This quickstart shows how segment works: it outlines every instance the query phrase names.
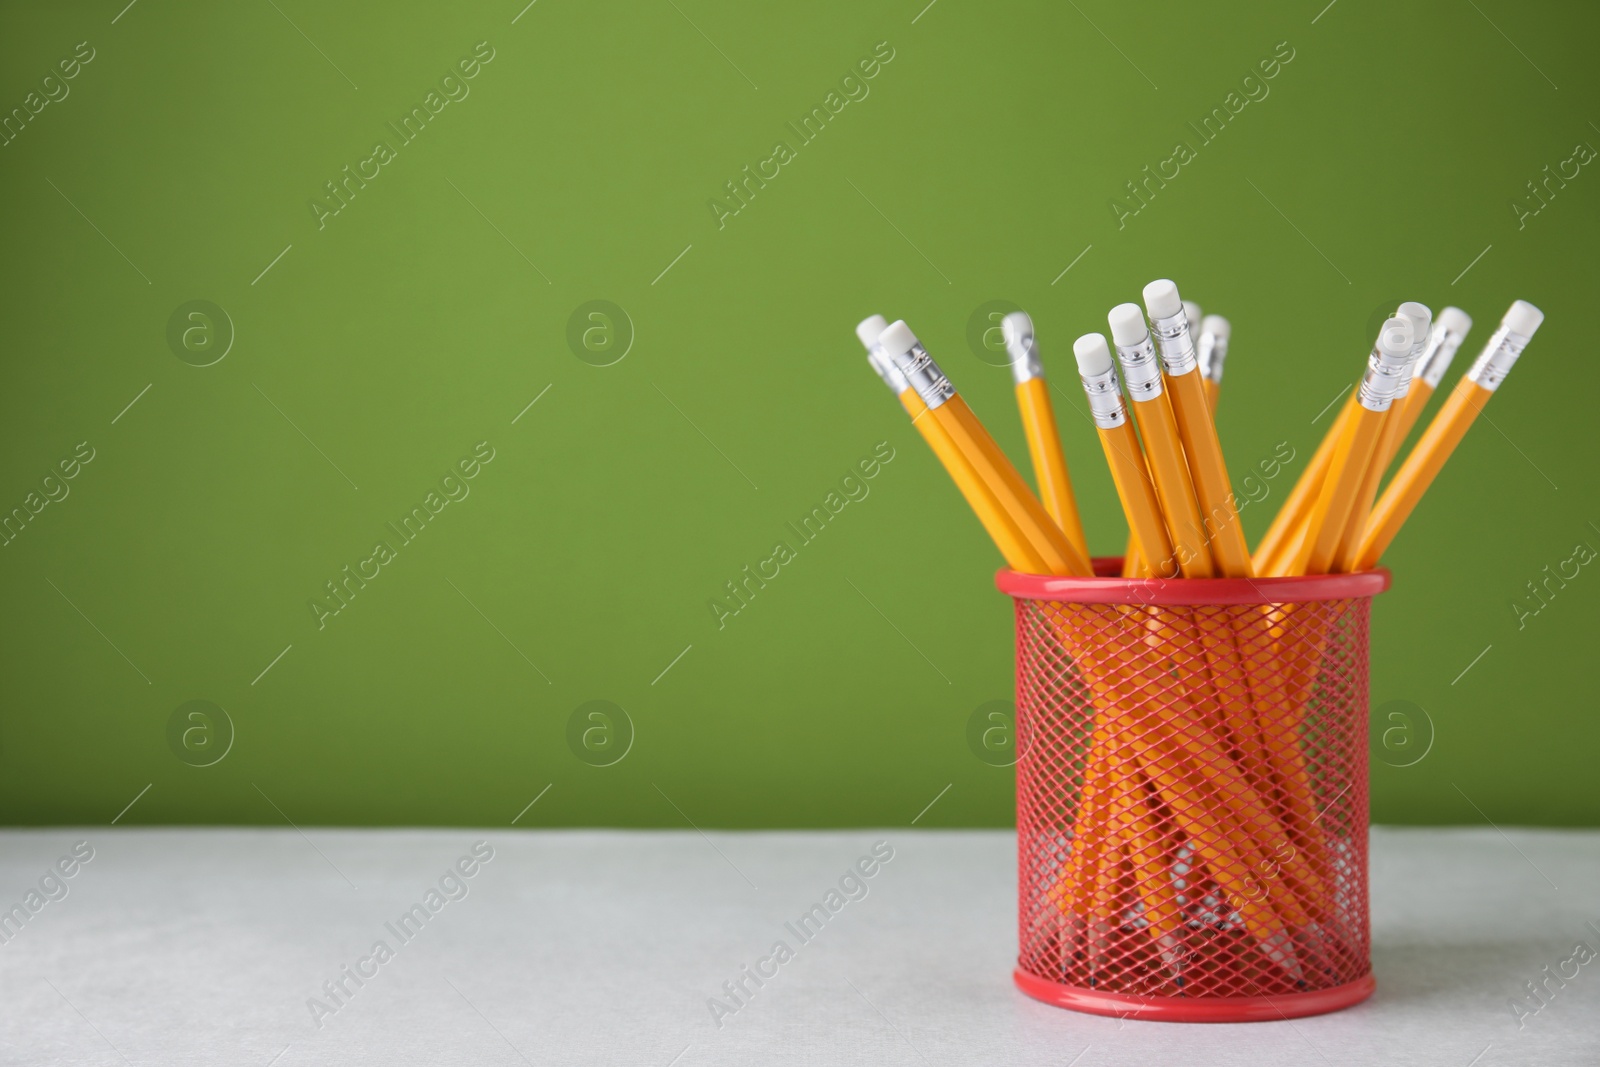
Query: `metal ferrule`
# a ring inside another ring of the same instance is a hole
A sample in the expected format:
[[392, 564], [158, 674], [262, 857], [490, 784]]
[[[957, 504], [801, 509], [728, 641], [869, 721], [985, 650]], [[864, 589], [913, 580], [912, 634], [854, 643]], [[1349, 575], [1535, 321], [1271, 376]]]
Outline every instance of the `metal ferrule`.
[[1436, 324], [1431, 332], [1427, 349], [1419, 360], [1415, 377], [1431, 388], [1436, 389], [1447, 371], [1464, 339], [1464, 335], [1444, 329]]
[[1012, 360], [1011, 367], [1015, 383], [1019, 385], [1031, 379], [1043, 377], [1044, 373], [1034, 335], [1030, 333], [1007, 344], [1007, 348]]
[[1197, 369], [1198, 361], [1186, 314], [1181, 309], [1177, 314], [1162, 318], [1149, 319], [1150, 330], [1158, 349], [1165, 372], [1170, 376], [1180, 376]]
[[1503, 324], [1490, 338], [1481, 354], [1465, 376], [1484, 390], [1494, 391], [1507, 375], [1529, 341], [1529, 337], [1513, 331]]
[[954, 387], [919, 341], [907, 352], [892, 358], [892, 364], [916, 392], [928, 409], [934, 409], [941, 406], [955, 395]]
[[873, 369], [893, 393], [898, 396], [908, 388], [908, 384], [904, 376], [888, 357], [881, 347], [874, 347], [868, 354], [868, 360]]
[[1398, 376], [1394, 394], [1391, 400], [1396, 401], [1404, 399], [1407, 395], [1414, 376], [1414, 370], [1417, 363], [1417, 357], [1408, 359]]
[[1222, 380], [1224, 364], [1228, 348], [1228, 339], [1211, 332], [1202, 332], [1196, 345], [1197, 357], [1200, 371], [1207, 380], [1218, 383]]
[[1422, 361], [1426, 354], [1431, 336], [1431, 329], [1430, 334], [1419, 339], [1413, 344], [1409, 357], [1402, 373], [1393, 400], [1401, 400], [1408, 395], [1411, 383], [1414, 379], [1416, 370], [1422, 366]]
[[1090, 376], [1080, 375], [1094, 424], [1101, 429], [1115, 429], [1127, 422], [1127, 415], [1120, 389], [1116, 370], [1113, 366], [1101, 374]]
[[1401, 382], [1409, 372], [1412, 357], [1409, 350], [1404, 354], [1392, 355], [1375, 346], [1369, 358], [1369, 364], [1359, 387], [1358, 400], [1362, 407], [1374, 412], [1386, 412], [1399, 392]]
[[1148, 333], [1139, 343], [1131, 346], [1115, 345], [1115, 350], [1121, 366], [1129, 400], [1133, 402], [1149, 401], [1162, 395], [1161, 367], [1156, 358], [1155, 347]]

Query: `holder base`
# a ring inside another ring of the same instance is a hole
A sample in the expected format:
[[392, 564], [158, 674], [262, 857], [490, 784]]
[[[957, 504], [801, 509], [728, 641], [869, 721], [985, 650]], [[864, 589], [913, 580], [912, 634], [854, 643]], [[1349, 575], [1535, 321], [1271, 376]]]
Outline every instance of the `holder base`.
[[1371, 996], [1377, 983], [1371, 973], [1355, 981], [1329, 989], [1275, 996], [1198, 998], [1156, 996], [1144, 997], [1091, 990], [1050, 981], [1017, 969], [1013, 978], [1020, 991], [1042, 1002], [1080, 1012], [1155, 1021], [1186, 1022], [1234, 1022], [1277, 1021], [1332, 1012], [1355, 1005]]

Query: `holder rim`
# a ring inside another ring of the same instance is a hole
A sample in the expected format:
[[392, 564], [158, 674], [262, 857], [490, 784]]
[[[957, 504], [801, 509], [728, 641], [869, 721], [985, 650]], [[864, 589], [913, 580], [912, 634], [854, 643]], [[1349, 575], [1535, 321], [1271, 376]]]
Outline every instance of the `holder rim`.
[[1373, 597], [1391, 587], [1391, 573], [1384, 567], [1360, 573], [1241, 579], [1126, 579], [1119, 577], [1122, 557], [1097, 557], [1092, 561], [1097, 575], [1089, 578], [1024, 574], [1003, 567], [994, 577], [998, 590], [1016, 599], [1060, 602], [1179, 606], [1271, 604], [1343, 600]]

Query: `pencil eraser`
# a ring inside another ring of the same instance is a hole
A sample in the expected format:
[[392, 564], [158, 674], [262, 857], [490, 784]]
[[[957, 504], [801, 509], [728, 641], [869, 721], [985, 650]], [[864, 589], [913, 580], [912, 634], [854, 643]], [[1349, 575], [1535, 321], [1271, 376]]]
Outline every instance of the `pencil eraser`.
[[1129, 346], [1139, 344], [1149, 335], [1143, 312], [1137, 303], [1125, 303], [1116, 306], [1108, 314], [1108, 321], [1114, 342], [1121, 346]]
[[1027, 344], [1027, 339], [1034, 335], [1034, 326], [1030, 316], [1024, 311], [1019, 310], [1006, 315], [1002, 321], [1002, 334], [1005, 345], [1014, 360], [1019, 358], [1019, 346]]
[[1432, 311], [1420, 302], [1409, 301], [1401, 303], [1395, 315], [1410, 324], [1413, 345], [1419, 345], [1425, 341], [1429, 334], [1432, 318]]
[[1537, 307], [1523, 300], [1516, 300], [1502, 319], [1502, 325], [1523, 336], [1531, 337], [1543, 322], [1544, 314]]
[[1146, 309], [1152, 319], [1169, 317], [1180, 313], [1184, 308], [1175, 283], [1167, 279], [1160, 279], [1147, 284], [1143, 290], [1143, 297]]
[[1393, 359], [1403, 359], [1409, 356], [1412, 345], [1413, 325], [1411, 321], [1396, 315], [1386, 320], [1377, 338], [1377, 347], [1382, 354]]
[[1182, 304], [1191, 334], [1198, 335], [1202, 327], [1203, 317], [1201, 306], [1196, 302], [1185, 300]]
[[1220, 340], [1227, 340], [1231, 333], [1231, 322], [1223, 316], [1213, 314], [1204, 317], [1201, 324], [1201, 332], [1212, 334]]
[[918, 338], [907, 325], [904, 320], [897, 320], [885, 328], [878, 338], [878, 342], [883, 348], [886, 355], [892, 359], [907, 354], [918, 342]]
[[1110, 370], [1113, 365], [1111, 353], [1105, 337], [1098, 333], [1090, 333], [1081, 336], [1074, 342], [1073, 349], [1080, 373], [1083, 377], [1091, 377], [1101, 375]]
[[1436, 320], [1438, 326], [1442, 329], [1455, 334], [1459, 337], [1465, 336], [1470, 330], [1472, 323], [1471, 317], [1460, 308], [1451, 306], [1443, 309]]
[[889, 324], [882, 314], [874, 314], [862, 320], [856, 328], [858, 338], [864, 347], [869, 351], [878, 344], [879, 337]]

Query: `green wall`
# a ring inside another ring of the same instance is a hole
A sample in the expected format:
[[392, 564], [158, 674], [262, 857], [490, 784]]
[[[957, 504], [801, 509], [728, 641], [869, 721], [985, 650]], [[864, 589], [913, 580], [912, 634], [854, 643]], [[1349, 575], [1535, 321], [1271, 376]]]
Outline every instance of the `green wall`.
[[[1374, 748], [1373, 816], [1380, 821], [1593, 824], [1599, 581], [1585, 566], [1533, 616], [1512, 607], [1544, 569], [1600, 547], [1593, 411], [1598, 173], [1576, 161], [1599, 145], [1593, 15], [1559, 3], [1112, 4], [830, 3], [782, 8], [703, 0], [628, 4], [206, 4], [104, 2], [0, 7], [0, 107], [24, 109], [0, 155], [3, 202], [0, 507], [41, 507], [0, 551], [0, 819], [13, 823], [109, 823], [151, 823], [811, 826], [910, 823], [927, 826], [1008, 824], [1012, 774], [973, 755], [968, 720], [1010, 692], [1010, 604], [991, 585], [999, 558], [859, 352], [851, 326], [872, 310], [908, 318], [1013, 456], [1024, 456], [1007, 373], [968, 346], [969, 321], [996, 300], [1029, 308], [1056, 381], [1073, 394], [1069, 342], [1160, 275], [1235, 324], [1220, 430], [1236, 474], [1287, 446], [1296, 456], [1244, 518], [1257, 537], [1331, 418], [1312, 421], [1358, 373], [1379, 319], [1402, 299], [1462, 306], [1478, 319], [1459, 370], [1516, 297], [1542, 306], [1549, 322], [1388, 557], [1396, 584], [1374, 609], [1372, 699], [1391, 744]], [[1075, 402], [1060, 411], [1093, 549], [1117, 552], [1125, 533], [1091, 428]], [[782, 539], [798, 547], [776, 577], [721, 627], [708, 603]], [[864, 462], [874, 474], [810, 544], [785, 531]], [[1111, 203], [1182, 140], [1194, 155], [1135, 215]], [[1572, 158], [1579, 171], [1534, 215], [1526, 184]], [[725, 188], [747, 165], [773, 175], [736, 214]], [[808, 144], [789, 127], [833, 93], [840, 110]], [[348, 566], [375, 574], [340, 608], [323, 588]], [[390, 528], [432, 494], [437, 512], [408, 544]], [[1188, 124], [1229, 103], [1241, 108], [1208, 144]], [[427, 122], [409, 142], [395, 129], [416, 105]]]

